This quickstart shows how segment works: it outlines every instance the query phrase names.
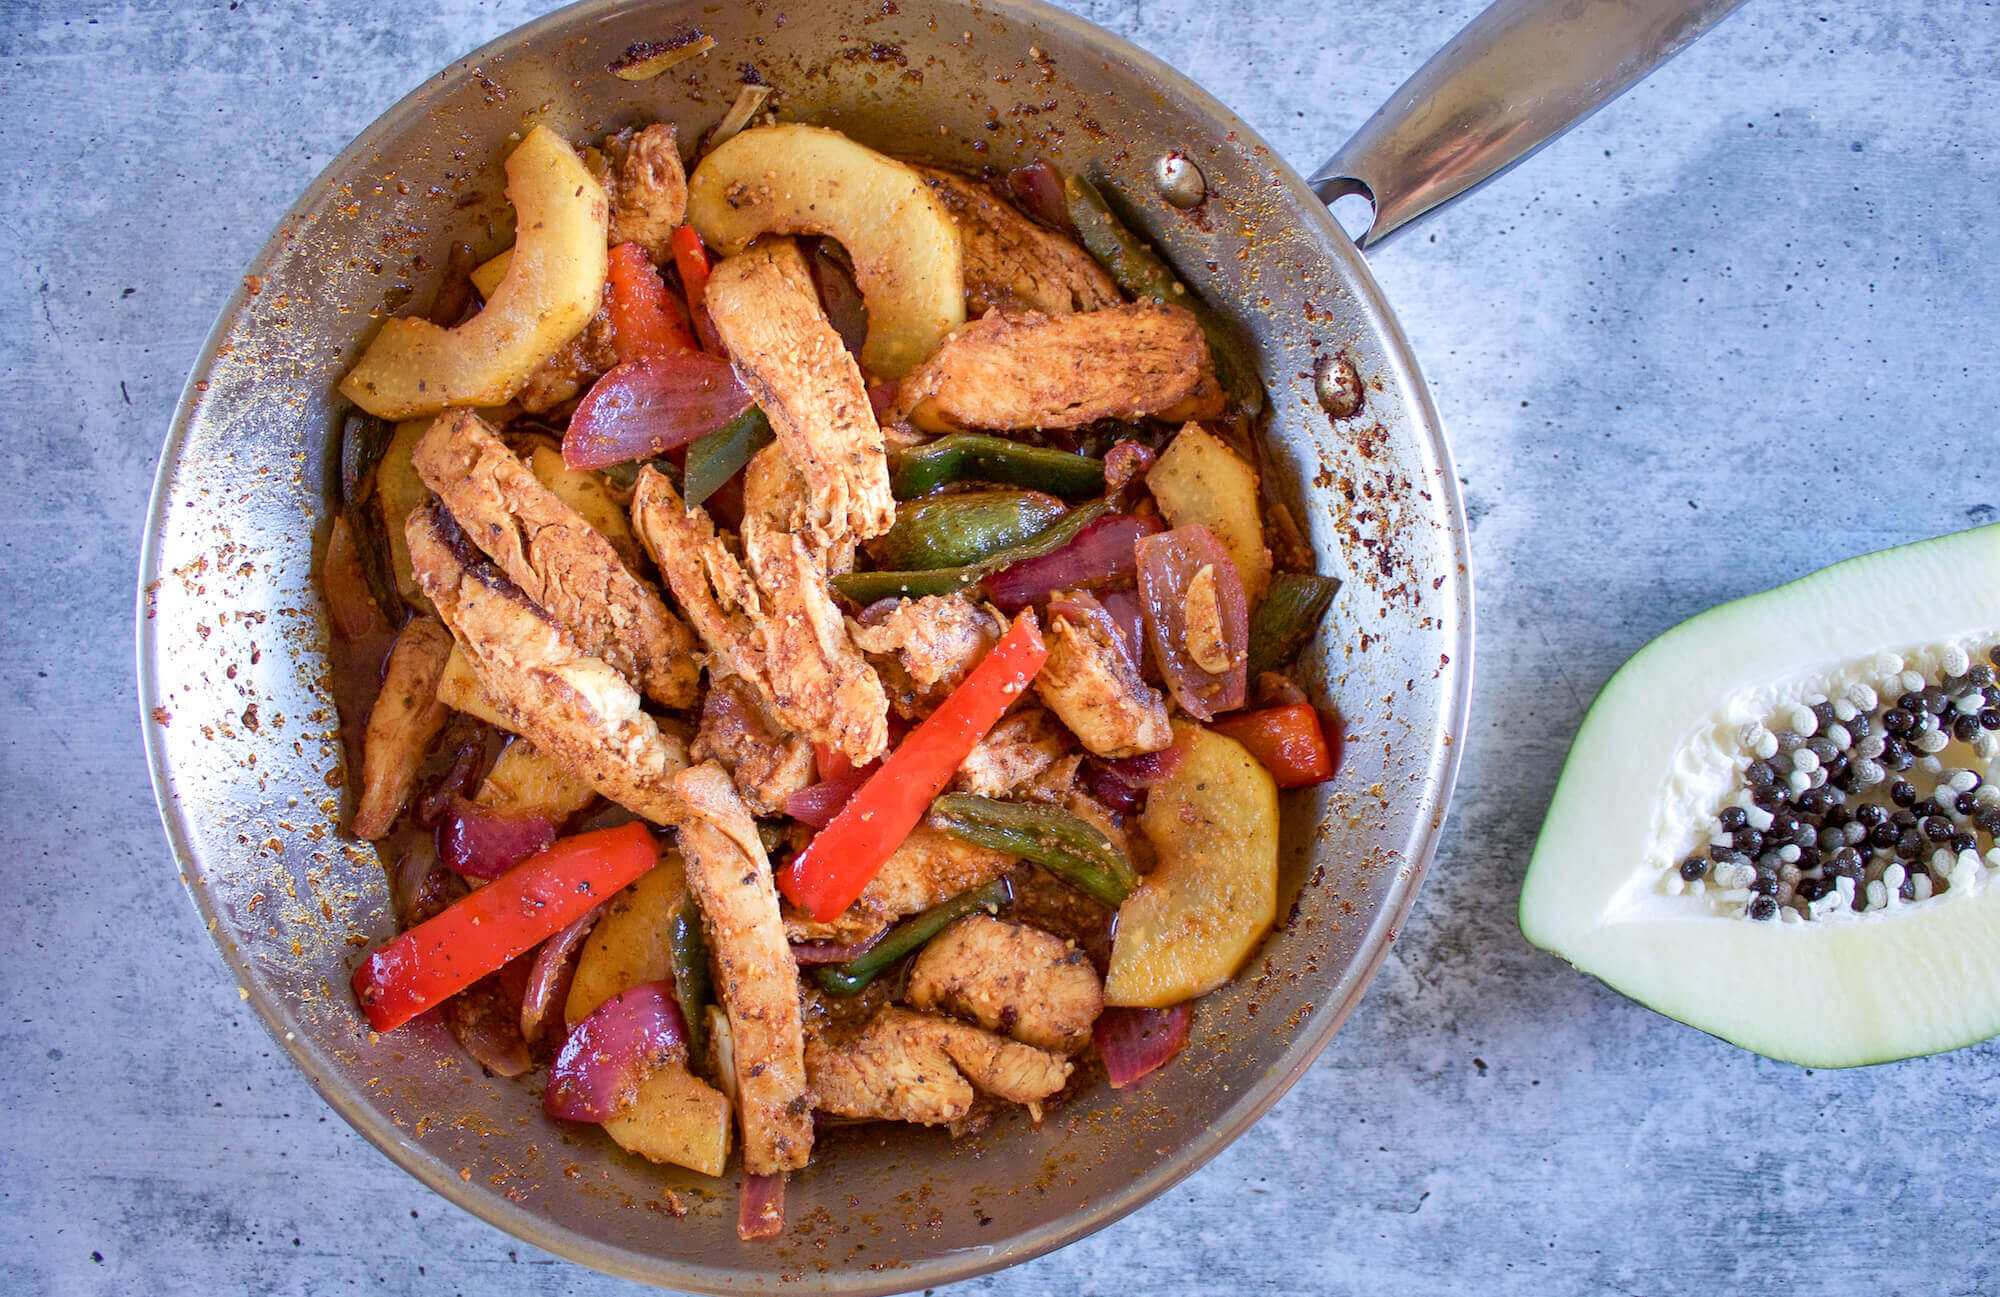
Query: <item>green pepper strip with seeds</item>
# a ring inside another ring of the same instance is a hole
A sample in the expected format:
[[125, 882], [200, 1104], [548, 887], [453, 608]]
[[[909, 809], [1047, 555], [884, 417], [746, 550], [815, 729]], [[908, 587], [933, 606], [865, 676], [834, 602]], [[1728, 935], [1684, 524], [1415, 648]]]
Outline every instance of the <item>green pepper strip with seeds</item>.
[[967, 794], [947, 794], [934, 802], [928, 819], [932, 826], [974, 845], [1011, 854], [1034, 862], [1062, 881], [1112, 908], [1121, 904], [1138, 884], [1137, 873], [1123, 852], [1096, 826], [1058, 807], [1010, 802]]
[[1207, 341], [1220, 381], [1239, 407], [1252, 416], [1264, 408], [1264, 392], [1251, 356], [1240, 340], [1232, 323], [1185, 286], [1171, 265], [1148, 242], [1119, 219], [1098, 187], [1079, 173], [1067, 173], [1064, 179], [1067, 212], [1085, 247], [1122, 290], [1139, 299], [1150, 299], [1184, 308], [1194, 315]]
[[858, 994], [877, 976], [907, 955], [919, 949], [956, 920], [981, 909], [997, 909], [1012, 897], [1005, 878], [962, 893], [895, 926], [866, 952], [845, 963], [816, 966], [813, 973], [820, 986], [830, 994], [846, 997]]
[[839, 594], [861, 606], [890, 597], [914, 598], [949, 594], [972, 585], [1016, 563], [1046, 555], [1069, 545], [1086, 526], [1112, 511], [1111, 501], [1097, 500], [1076, 509], [1029, 540], [996, 552], [974, 564], [923, 571], [873, 571], [849, 573], [833, 577], [832, 585]]
[[962, 480], [976, 480], [1033, 488], [1068, 497], [1089, 496], [1102, 491], [1105, 482], [1101, 460], [1052, 448], [1033, 446], [994, 435], [960, 433], [943, 436], [920, 446], [894, 452], [891, 457], [891, 484], [894, 495], [901, 500], [915, 499], [944, 484]]

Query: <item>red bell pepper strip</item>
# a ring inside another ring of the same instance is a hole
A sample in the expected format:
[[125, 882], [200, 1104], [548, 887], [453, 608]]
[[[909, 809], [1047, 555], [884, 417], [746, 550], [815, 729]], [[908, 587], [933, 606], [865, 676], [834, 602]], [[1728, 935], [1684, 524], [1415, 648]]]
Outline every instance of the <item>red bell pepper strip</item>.
[[692, 226], [684, 224], [674, 230], [670, 238], [670, 247], [697, 332], [704, 348], [717, 355], [728, 355], [717, 333], [704, 305], [706, 290], [710, 274], [709, 258], [701, 237]]
[[1046, 659], [1047, 651], [1032, 611], [1023, 611], [984, 659], [961, 682], [934, 713], [915, 728], [822, 831], [783, 869], [778, 883], [785, 896], [819, 922], [832, 921], [855, 900], [957, 772], [964, 759], [1022, 693]]
[[359, 1004], [376, 1032], [391, 1031], [494, 971], [562, 929], [654, 867], [661, 849], [644, 824], [633, 823], [564, 838], [375, 950], [356, 970], [351, 981]]
[[1265, 766], [1280, 789], [1291, 789], [1331, 780], [1337, 767], [1316, 711], [1309, 703], [1297, 703], [1229, 716], [1213, 722], [1210, 728], [1241, 743]]
[[697, 340], [672, 303], [667, 288], [642, 247], [630, 242], [614, 246], [609, 252], [607, 277], [613, 347], [621, 363], [670, 352], [699, 350]]

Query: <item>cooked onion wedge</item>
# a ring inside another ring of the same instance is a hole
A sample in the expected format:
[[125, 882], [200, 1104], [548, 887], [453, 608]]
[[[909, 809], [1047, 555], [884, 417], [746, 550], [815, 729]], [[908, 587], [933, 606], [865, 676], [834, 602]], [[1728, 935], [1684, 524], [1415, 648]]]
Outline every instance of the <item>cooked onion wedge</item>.
[[923, 362], [965, 318], [962, 260], [957, 234], [947, 211], [913, 168], [874, 151], [831, 129], [788, 123], [746, 130], [720, 145], [701, 162], [690, 179], [687, 218], [709, 246], [724, 254], [736, 254], [762, 233], [819, 234], [837, 239], [849, 254], [870, 321], [861, 364], [877, 378], [896, 379]]
[[533, 373], [583, 329], [600, 302], [606, 273], [609, 204], [602, 188], [568, 144], [546, 127], [536, 126], [506, 160], [507, 194], [516, 209], [517, 240], [505, 274], [478, 315], [456, 329], [445, 329], [419, 318], [389, 319], [340, 385], [341, 392], [370, 414], [397, 420], [432, 415], [449, 406], [491, 406], [505, 403], [522, 389]]

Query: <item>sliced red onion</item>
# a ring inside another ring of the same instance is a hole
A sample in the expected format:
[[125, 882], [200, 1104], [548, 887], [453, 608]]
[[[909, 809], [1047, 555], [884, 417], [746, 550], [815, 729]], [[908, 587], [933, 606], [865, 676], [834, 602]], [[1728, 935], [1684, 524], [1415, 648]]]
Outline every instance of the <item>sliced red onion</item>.
[[1113, 514], [1086, 527], [1070, 544], [1048, 555], [1016, 563], [993, 576], [986, 584], [995, 603], [1010, 614], [1059, 589], [1104, 587], [1131, 580], [1137, 571], [1135, 542], [1160, 530], [1160, 521], [1149, 516]]
[[[1192, 524], [1138, 540], [1139, 585], [1148, 643], [1166, 683], [1183, 710], [1202, 722], [1243, 705], [1247, 695], [1248, 604], [1238, 572], [1226, 549], [1205, 525]], [[1223, 646], [1229, 666], [1219, 672], [1209, 672], [1189, 652], [1186, 607], [1188, 590], [1203, 567], [1212, 569]]]
[[451, 765], [425, 793], [417, 805], [415, 818], [420, 826], [428, 828], [438, 825], [456, 801], [470, 793], [481, 770], [487, 751], [487, 738], [483, 732], [464, 739], [455, 752]]
[[1135, 811], [1143, 804], [1147, 791], [1162, 782], [1178, 768], [1186, 752], [1185, 744], [1177, 742], [1162, 750], [1106, 762], [1093, 758], [1083, 763], [1082, 774], [1092, 795], [1109, 807], [1122, 811]]
[[1157, 752], [1140, 754], [1110, 762], [1108, 768], [1134, 787], [1149, 789], [1171, 777], [1178, 769], [1186, 754], [1187, 746], [1179, 741]]
[[1038, 160], [1010, 172], [1007, 179], [1009, 193], [1018, 207], [1027, 214], [1059, 230], [1069, 231], [1072, 227], [1068, 214], [1062, 176], [1053, 165], [1045, 160]]
[[[1126, 660], [1136, 675], [1141, 662], [1141, 641], [1137, 618], [1138, 606], [1135, 598], [1128, 592], [1106, 592], [1102, 598], [1086, 590], [1059, 591], [1050, 597], [1046, 609], [1049, 620], [1060, 616], [1073, 624], [1093, 628], [1097, 635], [1123, 652]], [[1112, 613], [1110, 606], [1111, 598], [1123, 597], [1130, 620]]]
[[783, 1232], [784, 1228], [786, 1174], [782, 1172], [770, 1175], [753, 1175], [746, 1171], [742, 1178], [737, 1231], [740, 1240], [746, 1241], [775, 1236]]
[[850, 962], [870, 950], [886, 932], [886, 927], [883, 932], [865, 941], [852, 943], [812, 942], [792, 943], [791, 950], [795, 962], [802, 966], [821, 964], [836, 964]]
[[500, 877], [520, 862], [552, 845], [556, 838], [555, 826], [545, 817], [506, 817], [492, 814], [477, 805], [460, 799], [454, 803], [436, 830], [437, 851], [445, 864], [460, 875], [488, 880]]
[[875, 418], [880, 422], [896, 405], [901, 385], [895, 382], [870, 383], [866, 389]]
[[576, 953], [603, 911], [600, 905], [543, 942], [535, 954], [523, 995], [520, 1016], [520, 1032], [525, 1041], [531, 1045], [538, 1041], [551, 1022], [561, 1023], [561, 1010], [574, 974]]
[[872, 762], [866, 767], [823, 780], [786, 797], [785, 814], [815, 828], [824, 828], [848, 802], [879, 766], [880, 762]]
[[649, 1070], [665, 1062], [686, 1062], [688, 1035], [669, 980], [638, 984], [605, 1001], [575, 1026], [551, 1067], [543, 1104], [550, 1117], [600, 1123], [626, 1106]]
[[1105, 1065], [1109, 1084], [1116, 1090], [1130, 1085], [1166, 1064], [1188, 1043], [1193, 1004], [1186, 1002], [1164, 1009], [1110, 1007], [1104, 1010], [1094, 1025], [1093, 1036]]
[[397, 863], [392, 878], [392, 906], [400, 928], [407, 929], [436, 916], [464, 891], [463, 883], [448, 871], [440, 867], [434, 855], [425, 849], [406, 853]]
[[1121, 641], [1124, 645], [1133, 664], [1139, 667], [1143, 662], [1143, 618], [1141, 601], [1135, 592], [1123, 590], [1109, 590], [1098, 594], [1099, 601], [1118, 628]]
[[443, 1008], [446, 1025], [456, 1042], [480, 1065], [497, 1076], [512, 1077], [522, 1075], [534, 1065], [520, 1027], [520, 1008], [500, 972], [487, 976], [445, 1002]]
[[594, 469], [659, 456], [717, 430], [748, 408], [752, 401], [727, 360], [701, 352], [680, 351], [648, 356], [618, 365], [597, 381], [576, 407], [563, 440], [562, 454], [571, 469]]
[[1109, 808], [1121, 812], [1133, 812], [1139, 810], [1145, 799], [1145, 792], [1121, 779], [1104, 762], [1094, 759], [1086, 759], [1080, 770], [1086, 788], [1092, 797]]
[[1115, 495], [1132, 483], [1142, 480], [1156, 461], [1155, 453], [1142, 443], [1128, 440], [1116, 442], [1104, 456], [1104, 471], [1108, 495]]
[[889, 596], [870, 603], [859, 611], [856, 620], [864, 626], [872, 627], [879, 625], [903, 603], [902, 596]]
[[825, 313], [848, 351], [858, 359], [867, 334], [868, 318], [863, 299], [850, 272], [828, 252], [823, 241], [815, 245], [808, 266]]

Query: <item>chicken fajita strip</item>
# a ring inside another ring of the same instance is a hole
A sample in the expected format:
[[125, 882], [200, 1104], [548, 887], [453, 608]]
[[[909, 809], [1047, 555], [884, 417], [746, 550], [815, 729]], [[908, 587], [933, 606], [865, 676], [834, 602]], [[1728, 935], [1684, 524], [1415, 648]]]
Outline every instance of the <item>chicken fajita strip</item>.
[[439, 502], [431, 501], [410, 515], [407, 532], [416, 578], [468, 655], [483, 691], [512, 728], [570, 772], [613, 801], [658, 824], [677, 824], [685, 811], [671, 780], [687, 763], [684, 745], [642, 710], [640, 696], [613, 667], [581, 650], [574, 638], [480, 553]]

